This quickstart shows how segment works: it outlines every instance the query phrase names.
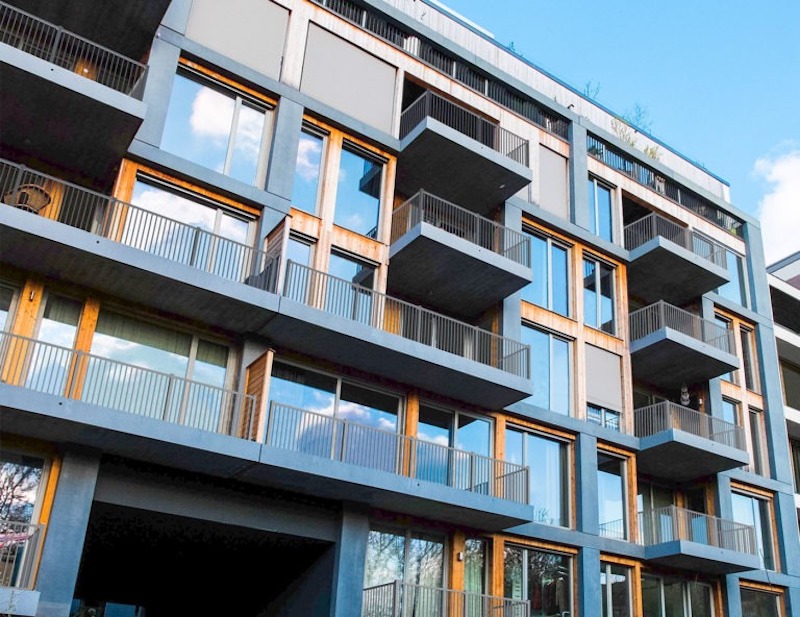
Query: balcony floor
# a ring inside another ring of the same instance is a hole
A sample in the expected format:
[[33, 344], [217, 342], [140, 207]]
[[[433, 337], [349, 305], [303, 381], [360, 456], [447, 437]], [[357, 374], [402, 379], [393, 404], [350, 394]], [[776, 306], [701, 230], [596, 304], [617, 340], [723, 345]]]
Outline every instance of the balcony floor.
[[398, 157], [396, 189], [399, 193], [411, 195], [422, 189], [465, 208], [483, 215], [491, 214], [503, 202], [532, 181], [532, 173], [530, 169], [490, 148], [431, 118], [426, 118], [401, 141], [401, 152]]
[[658, 237], [630, 251], [631, 262], [628, 267], [628, 290], [630, 295], [639, 298], [647, 303], [663, 300], [673, 305], [682, 305], [689, 301], [695, 300], [705, 293], [715, 289], [729, 281], [729, 277], [725, 269], [693, 253], [687, 249], [661, 237]]

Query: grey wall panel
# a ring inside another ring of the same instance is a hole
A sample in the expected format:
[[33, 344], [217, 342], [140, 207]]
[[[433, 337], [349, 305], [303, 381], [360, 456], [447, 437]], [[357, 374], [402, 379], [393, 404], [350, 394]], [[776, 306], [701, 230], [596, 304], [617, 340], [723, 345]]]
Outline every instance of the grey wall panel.
[[587, 344], [586, 349], [586, 363], [587, 401], [613, 410], [622, 411], [621, 367], [621, 357], [615, 354]]
[[544, 146], [539, 147], [539, 166], [540, 170], [539, 177], [540, 188], [539, 195], [539, 205], [546, 210], [565, 220], [569, 220], [568, 181], [568, 159]]
[[279, 79], [289, 15], [288, 10], [268, 0], [229, 0], [222, 2], [215, 0], [194, 0], [187, 24], [186, 37], [195, 41], [246, 66], [275, 79]]
[[396, 68], [384, 62], [314, 24], [310, 23], [301, 81], [301, 91], [369, 125], [388, 133], [391, 132], [394, 103]]

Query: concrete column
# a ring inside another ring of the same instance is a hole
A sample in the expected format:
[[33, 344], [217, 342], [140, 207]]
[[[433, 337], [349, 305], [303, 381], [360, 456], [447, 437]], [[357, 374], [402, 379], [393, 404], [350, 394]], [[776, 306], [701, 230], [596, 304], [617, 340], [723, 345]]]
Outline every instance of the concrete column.
[[37, 588], [41, 595], [37, 617], [68, 617], [74, 593], [100, 464], [100, 455], [86, 452], [67, 452], [63, 458], [58, 485], [48, 526], [37, 581]]
[[176, 46], [156, 37], [151, 48], [148, 64], [146, 81], [144, 93], [144, 101], [147, 105], [147, 111], [146, 116], [136, 135], [136, 139], [156, 147], [160, 145], [173, 84], [180, 54], [180, 49]]
[[[502, 315], [501, 334], [506, 337], [516, 340], [520, 340], [521, 336], [521, 292], [517, 292], [503, 300]], [[522, 227], [522, 210], [518, 207], [507, 204], [504, 205], [503, 212], [503, 217], [502, 224], [510, 229], [521, 231]]]
[[185, 33], [192, 4], [192, 0], [171, 0], [170, 4], [162, 21], [163, 25], [181, 34]]
[[[797, 513], [794, 494], [790, 492], [780, 492], [775, 494], [773, 505], [775, 512], [779, 546], [782, 560], [781, 570], [785, 575], [800, 576], [800, 536], [798, 536]], [[793, 614], [790, 610], [788, 614]]]
[[334, 572], [334, 585], [331, 606], [331, 617], [347, 617], [361, 614], [366, 553], [369, 530], [369, 518], [367, 512], [356, 508], [345, 505], [342, 514], [340, 537], [336, 547], [336, 554]]
[[599, 609], [602, 605], [600, 577], [600, 551], [595, 548], [582, 548], [579, 553], [577, 566], [578, 572], [578, 596], [576, 600], [578, 607], [578, 614], [587, 616], [599, 614]]
[[294, 179], [295, 167], [303, 116], [304, 107], [293, 100], [283, 97], [278, 104], [274, 119], [273, 136], [267, 175], [266, 191], [291, 201]]
[[728, 617], [742, 617], [741, 604], [741, 600], [738, 576], [730, 575], [724, 578], [723, 593], [723, 613]]
[[576, 443], [576, 483], [578, 487], [576, 508], [577, 516], [577, 528], [585, 533], [595, 535], [599, 535], [598, 495], [597, 488], [597, 437], [585, 434], [579, 434]]
[[569, 138], [570, 144], [569, 171], [570, 211], [570, 220], [577, 225], [585, 229], [589, 229], [589, 219], [587, 206], [589, 197], [587, 187], [588, 174], [587, 151], [586, 145], [587, 135], [587, 129], [576, 121], [570, 124]]

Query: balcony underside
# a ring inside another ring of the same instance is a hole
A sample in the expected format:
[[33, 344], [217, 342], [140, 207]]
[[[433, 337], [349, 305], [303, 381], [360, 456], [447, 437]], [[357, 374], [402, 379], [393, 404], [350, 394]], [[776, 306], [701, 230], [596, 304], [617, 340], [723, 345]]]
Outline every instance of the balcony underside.
[[701, 543], [682, 540], [675, 540], [651, 546], [645, 547], [645, 559], [651, 564], [711, 575], [722, 575], [751, 570], [759, 570], [759, 560], [757, 556], [727, 549], [720, 548]]
[[217, 434], [65, 398], [0, 384], [0, 424], [6, 432], [43, 440], [88, 447], [109, 454], [211, 476], [234, 479], [258, 485], [294, 491], [316, 497], [347, 501], [436, 520], [440, 520], [496, 532], [533, 518], [532, 506], [345, 463], [270, 447], [240, 438]]
[[640, 442], [641, 449], [637, 457], [637, 470], [644, 475], [659, 478], [666, 478], [678, 482], [686, 482], [749, 464], [749, 455], [743, 450], [680, 430], [671, 429], [642, 438]]
[[531, 269], [427, 223], [422, 222], [413, 228], [391, 246], [388, 291], [411, 301], [460, 318], [471, 319], [531, 282]]
[[496, 207], [532, 181], [532, 173], [530, 169], [490, 148], [431, 118], [426, 118], [401, 141], [401, 152], [398, 157], [396, 189], [399, 193], [411, 195], [422, 189], [465, 208], [483, 215], [491, 214]]
[[99, 291], [123, 301], [193, 320], [234, 333], [260, 335], [287, 349], [391, 379], [449, 397], [494, 409], [519, 401], [532, 394], [529, 380], [487, 365], [452, 354], [288, 299], [123, 245], [0, 203], [0, 263], [66, 283]]
[[68, 2], [52, 2], [52, 0], [9, 0], [9, 4], [13, 5], [40, 18], [131, 58], [138, 59], [144, 56], [149, 49], [159, 25], [163, 18], [170, 3], [170, 0], [105, 0], [101, 3], [94, 0], [72, 0]]
[[0, 43], [0, 106], [3, 116], [3, 127], [0, 133], [0, 154], [22, 162], [36, 162], [64, 172], [61, 176], [94, 188], [105, 189], [113, 182], [120, 162], [144, 118], [146, 105], [141, 101], [9, 46]]
[[639, 298], [647, 303], [663, 300], [673, 305], [681, 305], [697, 298], [729, 281], [729, 277], [725, 269], [662, 237], [657, 237], [631, 251], [631, 261], [628, 267], [628, 288], [630, 295]]
[[146, 306], [161, 312], [196, 321], [231, 332], [244, 333], [258, 331], [277, 311], [279, 299], [276, 295], [135, 249], [60, 223], [0, 203], [0, 263], [64, 283], [99, 291], [129, 304]]
[[708, 344], [670, 328], [662, 328], [641, 339], [633, 341], [630, 345], [633, 374], [635, 379], [660, 388], [675, 389], [682, 385], [702, 382], [727, 373], [738, 368], [739, 362], [735, 355], [722, 351]]
[[526, 398], [531, 392], [530, 381], [499, 369], [348, 319], [281, 297], [279, 314], [261, 332], [277, 345], [324, 360], [348, 366], [368, 373], [490, 409], [497, 409]]

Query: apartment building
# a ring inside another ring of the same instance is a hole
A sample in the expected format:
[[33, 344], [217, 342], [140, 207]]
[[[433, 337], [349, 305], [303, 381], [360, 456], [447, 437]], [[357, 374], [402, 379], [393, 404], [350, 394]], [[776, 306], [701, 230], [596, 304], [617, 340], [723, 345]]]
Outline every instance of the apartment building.
[[0, 374], [0, 613], [45, 617], [279, 616], [402, 617], [790, 617], [800, 611], [800, 542], [791, 460], [797, 465], [797, 312], [786, 304], [796, 288], [766, 272], [758, 222], [731, 204], [727, 183], [503, 47], [482, 29], [429, 0], [82, 0], [69, 3], [0, 1]]

